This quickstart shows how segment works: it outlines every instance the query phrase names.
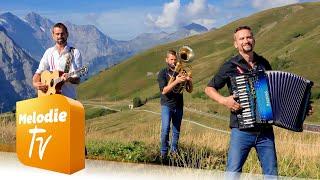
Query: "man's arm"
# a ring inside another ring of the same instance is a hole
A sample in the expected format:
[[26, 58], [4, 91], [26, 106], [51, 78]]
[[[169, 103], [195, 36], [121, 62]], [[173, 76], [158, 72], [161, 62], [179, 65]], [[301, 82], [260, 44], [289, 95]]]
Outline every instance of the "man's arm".
[[210, 98], [223, 105], [230, 109], [231, 111], [235, 111], [240, 109], [241, 108], [239, 103], [238, 103], [234, 100], [234, 96], [233, 95], [226, 97], [222, 96], [215, 88], [209, 86], [205, 88], [205, 92]]
[[160, 93], [165, 94], [166, 94], [172, 91], [174, 87], [178, 84], [183, 82], [186, 81], [186, 77], [181, 75], [176, 76], [176, 79], [170, 84], [169, 84], [163, 88], [162, 92]]
[[41, 82], [40, 83], [41, 77], [39, 73], [35, 73], [33, 77], [33, 87], [38, 90], [42, 90], [40, 91], [46, 92], [48, 90], [48, 86]]
[[50, 53], [49, 49], [47, 49], [43, 55], [43, 56], [40, 61], [38, 68], [35, 73], [32, 80], [33, 87], [38, 90], [40, 90], [44, 92], [44, 93], [48, 90], [48, 86], [41, 82], [41, 73], [46, 70], [50, 69], [50, 67], [48, 61], [48, 57]]
[[63, 73], [61, 76], [62, 80], [65, 82], [69, 82], [73, 84], [80, 84], [80, 77], [72, 77], [66, 78], [67, 73]]

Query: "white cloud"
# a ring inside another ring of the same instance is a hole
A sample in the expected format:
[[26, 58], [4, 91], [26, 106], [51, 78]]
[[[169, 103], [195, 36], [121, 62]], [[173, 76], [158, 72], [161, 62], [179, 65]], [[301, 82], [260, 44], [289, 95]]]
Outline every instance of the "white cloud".
[[185, 6], [184, 11], [180, 14], [181, 18], [180, 23], [181, 25], [185, 25], [190, 23], [193, 22], [204, 26], [208, 28], [208, 29], [212, 28], [215, 23], [216, 23], [216, 19], [215, 18], [218, 12], [218, 9], [214, 6], [208, 3], [207, 0], [194, 0]]
[[207, 0], [193, 0], [193, 1], [186, 5], [185, 8], [185, 12], [182, 13], [192, 18], [208, 18], [208, 17], [212, 18], [218, 11], [216, 7], [208, 3], [207, 4]]
[[261, 10], [270, 8], [282, 6], [292, 4], [297, 3], [300, 1], [298, 0], [252, 0], [252, 5], [253, 7]]
[[148, 24], [156, 28], [163, 29], [175, 28], [186, 25], [193, 22], [200, 24], [208, 28], [212, 28], [213, 24], [217, 21], [214, 18], [218, 11], [216, 7], [208, 3], [207, 0], [194, 0], [185, 5], [181, 5], [179, 0], [173, 0], [173, 1], [164, 5], [162, 14], [155, 18], [150, 14], [147, 15], [147, 24]]
[[150, 14], [147, 15], [147, 19], [149, 23], [150, 24], [156, 27], [163, 28], [167, 28], [174, 25], [176, 23], [176, 19], [180, 8], [180, 0], [173, 0], [173, 2], [167, 3], [164, 6], [162, 14], [156, 18], [155, 18]]
[[206, 0], [195, 0], [191, 2], [187, 5], [186, 6], [186, 13], [190, 15], [190, 16], [194, 16], [204, 12], [205, 11], [207, 7]]

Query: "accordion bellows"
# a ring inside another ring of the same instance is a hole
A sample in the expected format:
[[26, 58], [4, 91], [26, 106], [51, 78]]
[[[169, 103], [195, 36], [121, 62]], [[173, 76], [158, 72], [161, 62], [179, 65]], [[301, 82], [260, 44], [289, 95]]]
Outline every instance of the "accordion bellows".
[[303, 131], [303, 123], [306, 117], [310, 99], [312, 82], [292, 73], [277, 71], [260, 71], [252, 74], [247, 73], [235, 77], [231, 77], [231, 83], [233, 92], [238, 96], [237, 101], [243, 107], [237, 115], [239, 122], [239, 129], [246, 129], [254, 127], [258, 124], [273, 124], [282, 128], [298, 132]]

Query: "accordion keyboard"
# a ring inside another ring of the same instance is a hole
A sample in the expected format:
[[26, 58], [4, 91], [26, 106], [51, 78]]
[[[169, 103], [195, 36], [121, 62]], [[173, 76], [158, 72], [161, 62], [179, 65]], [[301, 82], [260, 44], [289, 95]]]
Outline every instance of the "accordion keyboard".
[[245, 75], [240, 75], [242, 76], [236, 76], [233, 82], [236, 88], [235, 90], [234, 88], [234, 93], [236, 96], [236, 101], [240, 104], [242, 108], [241, 108], [240, 112], [237, 112], [237, 117], [239, 120], [239, 127], [240, 129], [244, 129], [254, 127], [255, 120], [255, 116], [254, 109], [255, 111], [254, 98], [251, 94], [251, 88]]

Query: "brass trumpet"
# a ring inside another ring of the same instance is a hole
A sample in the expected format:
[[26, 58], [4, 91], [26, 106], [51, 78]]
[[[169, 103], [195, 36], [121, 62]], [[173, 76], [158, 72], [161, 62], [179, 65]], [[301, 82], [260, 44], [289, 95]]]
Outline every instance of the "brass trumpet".
[[[175, 66], [175, 68], [173, 74], [172, 76], [171, 74], [168, 84], [171, 84], [176, 78], [176, 76], [180, 75], [188, 77], [192, 77], [192, 73], [191, 71], [192, 69], [190, 65], [185, 66], [187, 65], [184, 64], [191, 63], [193, 60], [195, 55], [192, 49], [188, 46], [185, 45], [180, 48], [179, 49], [177, 53], [177, 58], [178, 60]], [[184, 83], [180, 83], [180, 84], [174, 87], [172, 91], [175, 93], [182, 93], [185, 88], [186, 88], [186, 82], [187, 84], [186, 80]]]

